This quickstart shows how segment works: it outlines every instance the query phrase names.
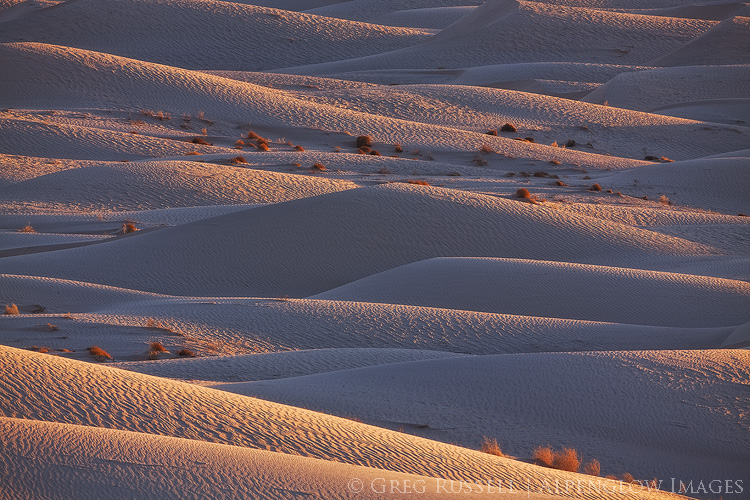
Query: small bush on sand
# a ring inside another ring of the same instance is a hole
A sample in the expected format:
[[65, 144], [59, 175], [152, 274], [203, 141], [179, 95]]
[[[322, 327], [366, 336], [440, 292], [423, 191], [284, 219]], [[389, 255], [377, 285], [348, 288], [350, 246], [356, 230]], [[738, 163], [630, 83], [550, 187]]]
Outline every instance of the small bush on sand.
[[246, 164], [248, 163], [245, 157], [241, 156], [239, 156], [232, 158], [230, 161], [231, 164]]
[[113, 359], [111, 355], [101, 348], [97, 346], [92, 347], [88, 348], [90, 354], [97, 362], [102, 362], [108, 359], [112, 360]]
[[356, 142], [356, 148], [360, 148], [364, 146], [371, 147], [373, 144], [373, 140], [371, 136], [367, 135], [361, 135], [357, 137]]
[[548, 467], [552, 467], [553, 462], [554, 458], [554, 454], [552, 449], [550, 445], [540, 446], [535, 449], [532, 458], [540, 464]]
[[485, 144], [480, 148], [480, 152], [485, 153], [493, 153], [495, 152], [493, 148], [488, 145]]
[[260, 151], [262, 151], [266, 152], [270, 149], [267, 142], [259, 140], [257, 146]]
[[186, 349], [183, 348], [177, 353], [179, 357], [196, 357], [196, 353], [193, 351]]
[[163, 352], [167, 352], [167, 349], [159, 342], [155, 341], [150, 343], [149, 347], [151, 351]]
[[533, 173], [533, 177], [544, 178], [544, 177], [548, 177], [550, 175], [546, 172], [542, 171], [536, 171]]
[[20, 313], [18, 308], [16, 304], [5, 305], [4, 315], [19, 315]]
[[632, 474], [631, 474], [627, 472], [622, 475], [622, 481], [626, 483], [635, 483], [636, 481]]
[[407, 180], [407, 183], [415, 185], [427, 186], [431, 186], [430, 185], [427, 181], [421, 180], [413, 180], [409, 179], [411, 180]]
[[501, 457], [505, 457], [501, 450], [500, 446], [495, 438], [491, 439], [487, 438], [488, 437], [483, 437], [483, 439], [480, 450], [485, 453]]
[[567, 187], [568, 185], [564, 182], [560, 180], [557, 180], [555, 184], [558, 186], [563, 187]]
[[192, 143], [202, 145], [211, 145], [206, 140], [200, 137], [194, 137], [191, 141]]
[[403, 151], [403, 149], [399, 142], [394, 144], [394, 149], [396, 153], [402, 153]]
[[29, 224], [26, 225], [26, 226], [18, 230], [18, 232], [27, 233], [36, 233], [35, 229]]
[[322, 172], [326, 171], [327, 169], [323, 164], [319, 163], [315, 163], [311, 167], [313, 171], [317, 171]]
[[240, 139], [235, 142], [235, 144], [234, 148], [237, 149], [242, 150], [245, 143], [244, 141]]
[[493, 129], [491, 129], [486, 132], [486, 135], [496, 136], [498, 135], [497, 130]]
[[552, 467], [562, 470], [572, 472], [578, 472], [580, 465], [580, 459], [575, 449], [569, 448], [563, 448], [560, 452], [555, 452]]
[[598, 192], [602, 190], [601, 186], [597, 183], [596, 183], [592, 185], [590, 189], [591, 191], [595, 191]]
[[381, 153], [379, 151], [375, 150], [371, 150], [370, 155], [377, 156], [381, 156]]
[[672, 203], [665, 195], [661, 195], [659, 199], [659, 202], [663, 204], [670, 205], [672, 205]]
[[582, 471], [586, 474], [594, 476], [599, 476], [601, 471], [600, 465], [599, 461], [595, 459], [591, 459], [585, 464]]
[[531, 195], [528, 189], [524, 188], [521, 188], [516, 191], [515, 195], [517, 198], [524, 199], [530, 199]]
[[131, 222], [126, 222], [128, 223], [124, 223], [122, 228], [123, 230], [123, 234], [132, 233], [138, 231], [136, 224]]
[[300, 152], [304, 152], [305, 151], [304, 147], [300, 145], [296, 145], [295, 147], [294, 145], [294, 151]]
[[249, 131], [247, 134], [247, 138], [250, 139], [262, 139], [262, 137], [252, 131]]
[[517, 130], [515, 126], [509, 123], [507, 123], [502, 126], [501, 125], [500, 131], [503, 132], [517, 132]]

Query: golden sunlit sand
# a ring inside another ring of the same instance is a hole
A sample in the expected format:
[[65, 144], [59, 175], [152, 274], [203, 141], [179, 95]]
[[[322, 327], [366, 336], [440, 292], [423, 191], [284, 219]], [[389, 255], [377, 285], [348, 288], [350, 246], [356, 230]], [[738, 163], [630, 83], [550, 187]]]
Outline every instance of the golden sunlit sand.
[[367, 498], [464, 498], [634, 500], [687, 497], [708, 500], [750, 500], [750, 81], [750, 7], [747, 3], [680, 0], [70, 0], [0, 0], [0, 311], [0, 495], [0, 499]]

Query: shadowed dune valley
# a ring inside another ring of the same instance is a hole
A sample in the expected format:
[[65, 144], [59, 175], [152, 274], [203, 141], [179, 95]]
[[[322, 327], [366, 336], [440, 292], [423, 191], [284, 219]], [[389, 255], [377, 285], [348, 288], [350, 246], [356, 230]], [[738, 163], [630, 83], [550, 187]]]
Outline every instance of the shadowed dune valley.
[[0, 0], [0, 500], [71, 500], [499, 498], [506, 500], [750, 500], [750, 3], [717, 0]]

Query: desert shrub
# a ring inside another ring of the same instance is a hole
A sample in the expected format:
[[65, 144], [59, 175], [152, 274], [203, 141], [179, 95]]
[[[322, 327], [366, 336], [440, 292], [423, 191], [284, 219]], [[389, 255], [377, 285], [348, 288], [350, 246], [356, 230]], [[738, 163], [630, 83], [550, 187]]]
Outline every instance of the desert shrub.
[[565, 147], [569, 147], [568, 148], [577, 146], [576, 145], [576, 141], [572, 139], [568, 139], [565, 144]]
[[628, 483], [635, 483], [636, 481], [632, 474], [631, 474], [627, 472], [622, 475], [622, 481]]
[[491, 153], [495, 152], [493, 148], [488, 145], [484, 144], [480, 149], [480, 152], [485, 153]]
[[500, 127], [500, 131], [503, 132], [517, 132], [517, 130], [515, 126], [509, 123], [506, 123]]
[[266, 142], [259, 141], [257, 146], [260, 151], [265, 151], [263, 152], [269, 151], [270, 148]]
[[521, 188], [516, 191], [515, 195], [517, 198], [526, 199], [530, 199], [531, 195], [528, 189], [524, 188]]
[[356, 138], [356, 148], [360, 148], [364, 146], [371, 147], [373, 144], [373, 138], [368, 135], [361, 135]]
[[240, 139], [235, 142], [235, 144], [234, 148], [242, 150], [245, 143], [244, 141]]
[[379, 151], [375, 150], [371, 150], [370, 155], [377, 156], [381, 156], [381, 153]]
[[612, 474], [605, 476], [605, 479], [618, 480], [618, 478], [614, 475], [610, 475]]
[[495, 438], [491, 439], [483, 436], [483, 439], [480, 450], [482, 452], [497, 456], [502, 457], [504, 456], [498, 443]]
[[590, 189], [592, 191], [597, 191], [597, 192], [602, 190], [601, 186], [597, 183], [596, 183], [592, 185]]
[[160, 342], [156, 341], [150, 343], [149, 347], [151, 351], [162, 352], [167, 352], [167, 350]]
[[262, 139], [262, 137], [252, 131], [249, 131], [247, 134], [247, 138], [250, 139]]
[[402, 153], [403, 151], [403, 149], [400, 143], [395, 143], [394, 146], [395, 152], [398, 153]]
[[241, 156], [239, 156], [232, 158], [230, 161], [231, 164], [246, 164], [248, 163], [245, 157]]
[[211, 145], [207, 141], [200, 137], [194, 137], [191, 141], [192, 143], [202, 145]]
[[36, 233], [36, 230], [29, 224], [18, 230], [18, 232], [27, 233]]
[[568, 185], [564, 182], [560, 180], [558, 180], [554, 183], [558, 186], [563, 187], [567, 187]]
[[294, 150], [298, 152], [303, 152], [305, 151], [304, 147], [300, 145], [296, 145], [295, 147], [294, 145]]
[[19, 315], [20, 313], [17, 305], [15, 304], [5, 305], [4, 315]]
[[542, 465], [549, 467], [552, 467], [554, 458], [554, 454], [551, 446], [547, 445], [545, 446], [539, 446], [535, 449], [533, 453], [532, 458]]
[[371, 152], [371, 148], [367, 146], [362, 146], [358, 148], [358, 154], [368, 154]]
[[659, 202], [663, 204], [671, 205], [672, 204], [670, 200], [664, 195], [661, 195], [660, 199], [659, 197]]
[[549, 163], [553, 165], [560, 165], [561, 163], [561, 161], [556, 159], [552, 159], [554, 160], [550, 160]]
[[645, 161], [659, 161], [659, 157], [658, 157], [651, 155], [646, 155], [644, 158]]
[[184, 348], [180, 350], [179, 350], [177, 354], [181, 357], [196, 357], [196, 353], [193, 351]]
[[549, 174], [543, 171], [537, 171], [533, 173], [533, 177], [543, 178], [544, 177], [548, 177], [549, 175]]
[[101, 348], [97, 346], [92, 347], [88, 348], [90, 355], [97, 361], [102, 362], [108, 359], [112, 360], [113, 359], [111, 355]]
[[575, 449], [569, 448], [563, 448], [560, 452], [555, 452], [552, 466], [557, 469], [572, 472], [578, 472], [580, 465], [580, 459]]
[[583, 473], [594, 476], [599, 476], [601, 471], [600, 466], [600, 462], [595, 459], [591, 459], [584, 465], [583, 469]]
[[426, 181], [422, 180], [413, 180], [409, 179], [411, 180], [407, 180], [407, 183], [415, 185], [427, 186], [431, 185]]
[[316, 163], [311, 166], [312, 170], [322, 172], [327, 170], [325, 166], [321, 163]]
[[134, 232], [138, 231], [137, 227], [136, 227], [135, 223], [129, 222], [125, 223], [124, 223], [122, 228], [123, 230], [123, 234], [131, 233]]
[[493, 129], [491, 129], [486, 132], [486, 135], [496, 136], [498, 135], [497, 130]]
[[187, 155], [199, 155], [201, 154], [197, 151], [190, 151], [185, 154]]

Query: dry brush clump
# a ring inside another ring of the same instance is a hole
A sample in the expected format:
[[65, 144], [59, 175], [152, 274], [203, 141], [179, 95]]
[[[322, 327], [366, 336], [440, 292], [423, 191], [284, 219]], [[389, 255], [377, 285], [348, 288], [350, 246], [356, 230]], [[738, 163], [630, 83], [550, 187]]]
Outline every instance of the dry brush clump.
[[200, 137], [194, 137], [191, 141], [192, 143], [200, 145], [212, 145], [204, 139]]
[[421, 180], [414, 180], [410, 179], [406, 181], [409, 184], [424, 186], [430, 186], [430, 185], [427, 181]]
[[356, 147], [358, 148], [367, 147], [371, 147], [373, 144], [373, 140], [371, 136], [367, 135], [361, 135], [356, 138]]
[[179, 350], [177, 354], [180, 357], [188, 357], [192, 358], [196, 357], [196, 353], [193, 351], [183, 348], [184, 349]]
[[321, 163], [316, 163], [312, 165], [311, 169], [315, 172], [315, 171], [319, 172], [323, 172], [327, 170], [327, 168]]
[[491, 439], [485, 436], [483, 439], [480, 450], [485, 453], [501, 457], [505, 456], [502, 452], [501, 448], [495, 438]]
[[97, 346], [93, 346], [88, 348], [90, 354], [95, 360], [99, 362], [103, 362], [107, 360], [107, 359], [111, 360], [113, 359], [111, 355], [103, 349]]
[[552, 467], [561, 470], [571, 472], [578, 472], [581, 464], [580, 459], [575, 449], [569, 448], [563, 448], [560, 452], [555, 452], [553, 460]]
[[592, 185], [589, 190], [592, 191], [598, 192], [602, 191], [602, 187], [597, 183], [596, 183]]
[[5, 305], [4, 315], [19, 315], [20, 313], [17, 305], [15, 304]]
[[135, 223], [131, 222], [127, 222], [122, 225], [123, 234], [125, 234], [132, 233], [138, 231], [138, 230]]
[[36, 230], [29, 224], [18, 230], [18, 232], [25, 233], [36, 233]]
[[532, 457], [538, 464], [548, 467], [552, 467], [554, 459], [554, 453], [550, 444], [545, 446], [538, 446], [534, 451]]
[[233, 165], [240, 164], [246, 164], [248, 163], [245, 157], [243, 156], [238, 156], [231, 159], [230, 160], [230, 164], [235, 164]]
[[515, 196], [520, 199], [531, 199], [531, 194], [528, 189], [524, 188], [520, 188], [516, 191]]
[[500, 131], [503, 132], [509, 132], [513, 133], [518, 131], [517, 130], [515, 126], [509, 123], [506, 123], [500, 127]]

